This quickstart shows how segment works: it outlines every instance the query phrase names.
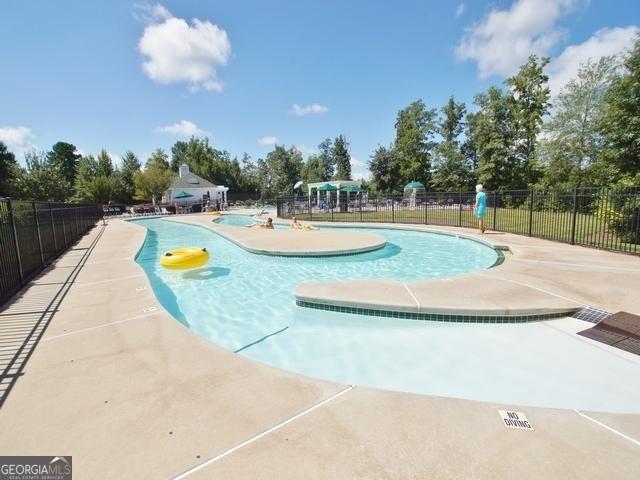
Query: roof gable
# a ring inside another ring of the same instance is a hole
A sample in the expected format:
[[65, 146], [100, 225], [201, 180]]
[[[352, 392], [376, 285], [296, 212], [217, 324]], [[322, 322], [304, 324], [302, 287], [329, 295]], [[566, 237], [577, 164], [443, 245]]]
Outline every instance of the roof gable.
[[200, 177], [193, 173], [189, 173], [180, 177], [175, 177], [170, 187], [172, 189], [199, 188], [214, 188], [217, 186], [212, 183]]

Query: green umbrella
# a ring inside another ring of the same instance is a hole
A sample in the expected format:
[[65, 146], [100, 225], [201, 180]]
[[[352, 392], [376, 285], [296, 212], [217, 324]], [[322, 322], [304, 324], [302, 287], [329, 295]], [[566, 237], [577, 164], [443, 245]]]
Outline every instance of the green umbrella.
[[409, 183], [404, 187], [404, 190], [417, 189], [425, 189], [425, 187], [421, 182], [415, 181], [413, 181]]
[[326, 184], [320, 185], [317, 189], [320, 191], [335, 191], [339, 189], [333, 185], [329, 183], [324, 183]]
[[173, 198], [180, 199], [192, 197], [193, 197], [193, 195], [188, 193], [184, 191], [183, 191], [179, 193]]
[[350, 185], [344, 185], [346, 186], [340, 188], [341, 191], [346, 192], [354, 193], [358, 193], [362, 191], [362, 188], [358, 185], [352, 184], [348, 184]]

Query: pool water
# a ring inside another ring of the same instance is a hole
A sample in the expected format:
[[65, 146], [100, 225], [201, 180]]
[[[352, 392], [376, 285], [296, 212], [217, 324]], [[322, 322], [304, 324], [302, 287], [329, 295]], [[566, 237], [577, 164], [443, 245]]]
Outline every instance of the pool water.
[[[215, 223], [233, 226], [244, 227], [254, 224], [265, 224], [268, 217], [264, 216], [260, 217], [254, 217], [249, 215], [231, 214], [223, 215], [214, 221]], [[288, 229], [290, 224], [274, 223], [274, 227], [277, 229]]]
[[[314, 258], [277, 257], [251, 254], [207, 229], [158, 219], [136, 221], [149, 230], [137, 260], [149, 277], [158, 299], [175, 318], [201, 336], [229, 350], [262, 362], [302, 374], [344, 383], [411, 392], [489, 401], [509, 404], [626, 412], [640, 412], [640, 388], [631, 382], [620, 382], [618, 378], [633, 378], [640, 373], [640, 362], [629, 361], [605, 349], [597, 348], [562, 330], [564, 320], [523, 324], [456, 324], [353, 315], [296, 307], [293, 291], [300, 283], [312, 281], [342, 281], [367, 278], [391, 278], [402, 281], [458, 275], [491, 267], [498, 259], [495, 251], [477, 242], [449, 236], [404, 230], [357, 228], [386, 236], [387, 244], [383, 249], [357, 255]], [[208, 266], [190, 271], [163, 270], [158, 259], [165, 250], [188, 245], [205, 246], [212, 255]], [[243, 222], [250, 218], [225, 218], [225, 222]]]

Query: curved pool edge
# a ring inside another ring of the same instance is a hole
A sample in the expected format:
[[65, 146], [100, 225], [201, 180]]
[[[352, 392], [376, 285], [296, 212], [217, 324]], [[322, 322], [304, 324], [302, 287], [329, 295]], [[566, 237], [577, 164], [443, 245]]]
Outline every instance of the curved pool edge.
[[[382, 235], [358, 233], [352, 233], [347, 237], [341, 236], [337, 237], [327, 232], [301, 232], [285, 230], [273, 230], [269, 231], [245, 229], [241, 227], [222, 225], [215, 222], [209, 216], [201, 215], [163, 218], [167, 221], [191, 225], [203, 228], [224, 238], [239, 247], [252, 254], [289, 257], [327, 257], [353, 255], [380, 250], [386, 246], [386, 240]], [[306, 241], [302, 246], [299, 242], [301, 234], [305, 236]], [[282, 248], [283, 243], [290, 248]]]
[[[391, 229], [409, 231], [415, 231], [461, 238], [479, 243], [497, 251], [513, 253], [511, 246], [507, 244], [494, 242], [487, 238], [483, 238], [476, 235], [458, 231], [451, 230], [447, 230], [447, 228], [455, 229], [464, 227], [449, 226], [441, 226], [418, 224], [386, 223], [354, 222], [334, 222], [312, 221], [306, 221], [305, 223], [332, 229], [349, 228]], [[280, 224], [285, 221], [282, 219], [278, 219]]]
[[[547, 320], [571, 315], [587, 305], [505, 278], [501, 278], [501, 267], [508, 261], [502, 252], [511, 252], [510, 258], [518, 257], [508, 245], [496, 243], [464, 233], [409, 225], [343, 224], [329, 227], [338, 229], [359, 227], [411, 231], [461, 238], [481, 244], [495, 251], [497, 256], [496, 262], [487, 269], [457, 276], [406, 282], [383, 278], [378, 279], [331, 282], [309, 282], [298, 285], [294, 291], [296, 304], [301, 307], [378, 317], [382, 316], [415, 320], [468, 323], [518, 323]], [[298, 252], [255, 249], [237, 240], [233, 235], [245, 231], [238, 227], [219, 225], [207, 215], [187, 215], [180, 217], [162, 218], [167, 221], [199, 227], [216, 234], [251, 253], [279, 256], [305, 256]], [[383, 244], [375, 248], [353, 249], [343, 252], [328, 253], [324, 250], [309, 252], [309, 256], [334, 256], [355, 254], [382, 248], [386, 242], [382, 236]], [[492, 274], [490, 280], [485, 274], [490, 270]]]
[[415, 282], [401, 282], [389, 279], [377, 280], [360, 280], [340, 282], [310, 282], [299, 285], [295, 290], [296, 303], [302, 307], [372, 316], [385, 316], [415, 320], [473, 323], [519, 323], [546, 320], [570, 315], [586, 306], [521, 284], [493, 277], [489, 280], [482, 271], [451, 278], [433, 279]]

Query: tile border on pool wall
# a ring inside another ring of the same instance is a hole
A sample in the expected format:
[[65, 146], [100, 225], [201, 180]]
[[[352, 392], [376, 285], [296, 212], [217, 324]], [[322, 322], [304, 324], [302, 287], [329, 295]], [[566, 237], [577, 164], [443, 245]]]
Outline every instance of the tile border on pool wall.
[[542, 314], [520, 315], [471, 315], [449, 314], [428, 313], [397, 311], [390, 311], [375, 309], [352, 307], [311, 302], [300, 300], [296, 300], [296, 305], [302, 307], [341, 313], [415, 320], [430, 321], [461, 323], [522, 323], [546, 320], [569, 316], [571, 313], [563, 312], [558, 312]]

